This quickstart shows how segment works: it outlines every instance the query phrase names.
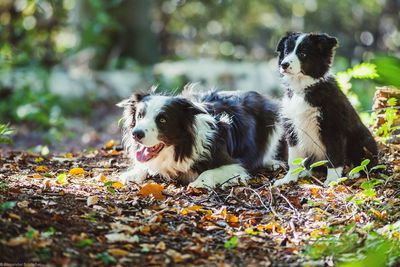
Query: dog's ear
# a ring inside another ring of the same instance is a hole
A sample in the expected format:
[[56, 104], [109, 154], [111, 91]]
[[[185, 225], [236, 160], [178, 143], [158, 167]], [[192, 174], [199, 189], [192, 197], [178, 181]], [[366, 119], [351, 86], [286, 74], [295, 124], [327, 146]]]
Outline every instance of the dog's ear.
[[284, 36], [286, 37], [281, 38], [276, 48], [276, 51], [275, 52], [282, 54], [284, 52], [285, 44], [285, 43], [288, 38], [288, 36]]
[[330, 51], [335, 48], [338, 44], [338, 42], [336, 38], [323, 33], [324, 34], [311, 34], [310, 36], [311, 40], [316, 43], [318, 48], [322, 51]]
[[276, 48], [275, 52], [277, 52], [281, 54], [284, 52], [285, 44], [285, 43], [290, 36], [295, 35], [300, 33], [297, 32], [288, 32], [287, 31], [286, 36], [282, 37], [278, 43], [278, 44]]
[[130, 97], [126, 99], [125, 99], [115, 105], [119, 106], [117, 107], [125, 108], [130, 106], [134, 106], [136, 103], [141, 101], [144, 97], [148, 95], [149, 94], [135, 93]]

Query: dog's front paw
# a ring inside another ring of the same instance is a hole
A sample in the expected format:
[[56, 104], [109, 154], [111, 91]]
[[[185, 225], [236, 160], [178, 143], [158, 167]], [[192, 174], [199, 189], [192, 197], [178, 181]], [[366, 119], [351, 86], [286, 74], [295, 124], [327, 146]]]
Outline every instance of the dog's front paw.
[[293, 174], [292, 175], [291, 170], [289, 170], [285, 177], [279, 180], [276, 180], [273, 185], [275, 187], [281, 186], [282, 185], [287, 184], [293, 181], [297, 181], [298, 177], [298, 174]]
[[145, 169], [139, 168], [134, 168], [125, 172], [120, 175], [118, 180], [122, 183], [126, 185], [127, 184], [130, 182], [132, 182], [140, 184], [146, 179], [148, 173]]
[[238, 182], [239, 179], [246, 180], [249, 176], [245, 169], [239, 165], [235, 164], [230, 165], [226, 165], [215, 169], [205, 171], [193, 182], [189, 184], [190, 187], [201, 188], [213, 188], [217, 186], [217, 185], [221, 185], [223, 188], [227, 186]]

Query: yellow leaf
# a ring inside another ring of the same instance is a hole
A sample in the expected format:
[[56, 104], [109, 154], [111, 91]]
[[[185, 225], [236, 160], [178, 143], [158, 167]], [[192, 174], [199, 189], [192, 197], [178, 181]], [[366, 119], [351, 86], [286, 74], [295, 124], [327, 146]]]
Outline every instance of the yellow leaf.
[[105, 175], [101, 174], [98, 175], [96, 180], [100, 181], [101, 182], [107, 182], [107, 177]]
[[117, 182], [112, 183], [112, 187], [116, 189], [119, 189], [124, 187], [124, 183], [123, 185], [122, 183], [117, 181]]
[[48, 172], [49, 168], [48, 170], [48, 167], [41, 165], [39, 167], [38, 165], [35, 169], [36, 172]]
[[110, 149], [114, 147], [115, 146], [115, 142], [112, 138], [111, 140], [107, 141], [104, 146], [106, 149]]
[[69, 172], [69, 174], [75, 176], [79, 175], [83, 175], [85, 174], [85, 170], [82, 168], [72, 168]]
[[73, 157], [72, 153], [69, 152], [65, 154], [65, 158], [68, 158], [69, 159]]
[[145, 197], [151, 195], [156, 199], [159, 200], [164, 200], [165, 198], [165, 197], [162, 193], [164, 186], [156, 183], [149, 183], [143, 185], [138, 193], [139, 196]]
[[67, 179], [67, 175], [64, 173], [62, 173], [58, 175], [56, 179], [56, 182], [59, 184], [63, 185], [68, 183]]
[[270, 222], [270, 223], [262, 225], [259, 225], [255, 228], [260, 231], [266, 231], [271, 232], [284, 233], [285, 231], [285, 229], [281, 228], [279, 224], [275, 222]]
[[123, 257], [129, 255], [129, 252], [128, 251], [116, 248], [110, 248], [112, 249], [108, 249], [108, 253], [112, 255], [112, 256]]
[[184, 215], [188, 214], [190, 212], [195, 212], [200, 210], [201, 208], [202, 210], [202, 206], [196, 205], [194, 205], [190, 207], [184, 208], [181, 210], [181, 214]]
[[35, 158], [34, 162], [35, 160], [35, 163], [39, 163], [43, 161], [44, 159], [42, 157], [39, 157]]
[[41, 179], [42, 179], [45, 177], [39, 174], [34, 174], [32, 175], [27, 176], [30, 178]]

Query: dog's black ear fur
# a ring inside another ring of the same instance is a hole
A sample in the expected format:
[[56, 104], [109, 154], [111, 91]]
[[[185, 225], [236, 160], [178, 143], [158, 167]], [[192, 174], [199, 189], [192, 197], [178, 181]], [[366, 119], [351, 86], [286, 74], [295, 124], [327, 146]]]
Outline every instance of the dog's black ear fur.
[[148, 95], [148, 94], [139, 93], [135, 93], [130, 97], [126, 99], [125, 99], [120, 102], [116, 104], [119, 107], [124, 108], [135, 105], [136, 103], [141, 101], [144, 97]]
[[284, 36], [286, 37], [281, 38], [276, 48], [276, 51], [274, 52], [283, 53], [284, 51], [285, 43], [288, 38], [288, 36]]
[[338, 44], [338, 42], [336, 38], [328, 35], [329, 34], [322, 33], [324, 34], [311, 34], [310, 37], [317, 45], [320, 50], [323, 51], [331, 50], [335, 48]]
[[297, 32], [287, 32], [285, 36], [280, 39], [280, 41], [279, 41], [277, 46], [275, 52], [282, 53], [284, 52], [285, 44], [286, 41], [290, 36], [295, 35], [300, 33]]

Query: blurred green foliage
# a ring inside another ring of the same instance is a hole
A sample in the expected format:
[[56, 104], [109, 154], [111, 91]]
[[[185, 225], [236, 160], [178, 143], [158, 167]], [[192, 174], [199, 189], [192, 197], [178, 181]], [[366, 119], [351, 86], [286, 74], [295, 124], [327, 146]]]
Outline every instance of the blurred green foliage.
[[333, 260], [337, 266], [346, 267], [353, 267], [372, 266], [376, 267], [393, 266], [400, 261], [400, 241], [395, 238], [391, 239], [385, 236], [372, 231], [362, 235], [363, 230], [356, 231], [356, 227], [354, 225], [350, 225], [342, 229], [332, 229], [335, 233], [320, 237], [313, 243], [307, 246], [303, 252], [304, 255], [314, 260], [321, 259], [325, 257], [333, 257]]

